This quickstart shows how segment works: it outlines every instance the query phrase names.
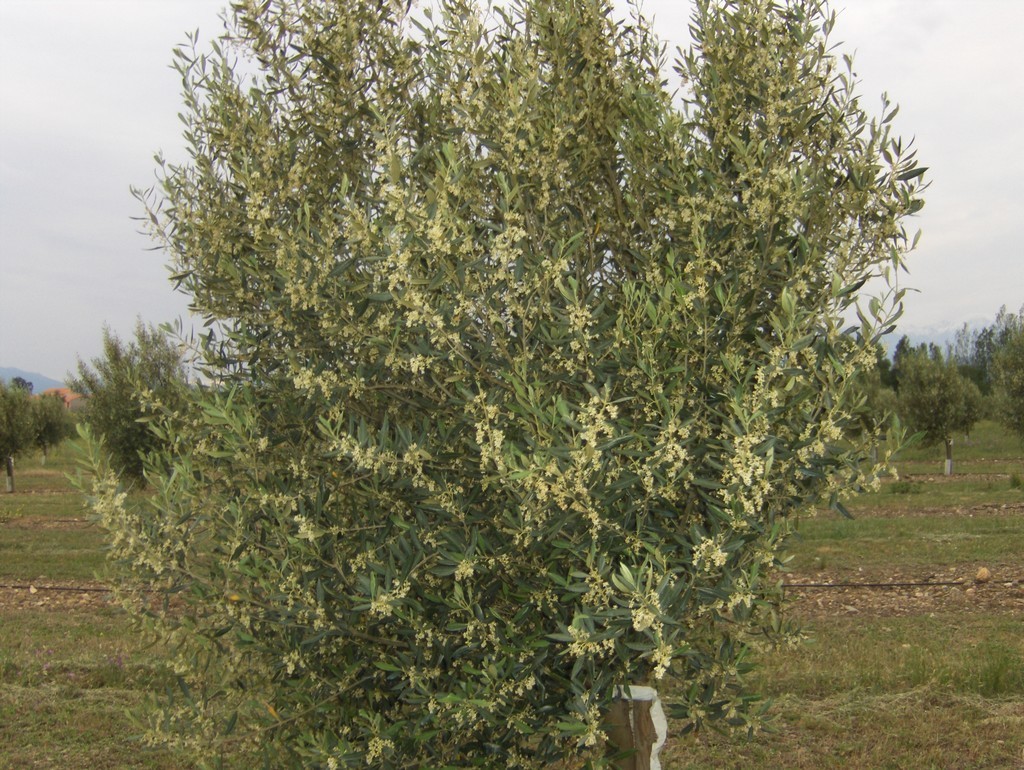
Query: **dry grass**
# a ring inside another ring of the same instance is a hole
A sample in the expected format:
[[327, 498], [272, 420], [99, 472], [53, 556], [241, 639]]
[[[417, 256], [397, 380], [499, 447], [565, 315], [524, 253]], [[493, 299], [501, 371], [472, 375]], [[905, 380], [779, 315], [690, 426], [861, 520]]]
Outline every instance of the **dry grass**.
[[[801, 620], [814, 641], [790, 651], [762, 656], [754, 685], [775, 701], [773, 731], [750, 739], [710, 733], [672, 740], [663, 757], [665, 770], [870, 768], [1024, 770], [1024, 490], [1011, 484], [1012, 472], [1024, 472], [1021, 447], [985, 425], [952, 481], [933, 475], [911, 478], [907, 487], [884, 490], [853, 505], [854, 522], [826, 514], [804, 522], [794, 552], [792, 582], [963, 581], [961, 585], [937, 588], [794, 590], [791, 613]], [[80, 501], [63, 476], [71, 461], [66, 452], [52, 455], [46, 469], [31, 459], [18, 465], [18, 494], [0, 497], [0, 585], [33, 585], [37, 589], [0, 590], [0, 768], [146, 768], [157, 770], [194, 767], [189, 758], [140, 746], [128, 710], [145, 710], [146, 693], [168, 680], [157, 654], [133, 637], [126, 617], [96, 592], [47, 592], [45, 585], [93, 587], [102, 564], [102, 536], [84, 520]], [[996, 579], [976, 586], [972, 580], [979, 566], [989, 567]], [[903, 466], [927, 461], [913, 454]]]

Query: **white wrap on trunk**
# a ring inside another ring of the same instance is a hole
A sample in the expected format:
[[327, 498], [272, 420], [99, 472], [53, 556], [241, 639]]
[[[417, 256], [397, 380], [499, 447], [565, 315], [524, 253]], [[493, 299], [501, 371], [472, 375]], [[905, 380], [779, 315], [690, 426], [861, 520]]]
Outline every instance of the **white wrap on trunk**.
[[[663, 770], [658, 757], [666, 741], [668, 729], [667, 719], [655, 688], [643, 686], [628, 685], [615, 687], [615, 698], [630, 701], [651, 701], [650, 715], [657, 734], [657, 739], [651, 749], [650, 770]], [[635, 725], [632, 725], [632, 710], [630, 709], [631, 728], [635, 729]]]

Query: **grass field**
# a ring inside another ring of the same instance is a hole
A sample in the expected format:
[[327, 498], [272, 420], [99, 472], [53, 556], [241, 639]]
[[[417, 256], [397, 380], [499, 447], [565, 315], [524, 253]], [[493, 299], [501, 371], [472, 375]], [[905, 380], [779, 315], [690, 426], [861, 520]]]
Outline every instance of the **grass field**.
[[44, 468], [37, 457], [17, 462], [15, 494], [0, 497], [0, 768], [89, 768], [93, 770], [148, 768], [164, 770], [189, 767], [184, 758], [142, 748], [131, 736], [137, 731], [125, 713], [144, 704], [146, 694], [165, 676], [149, 651], [132, 635], [126, 615], [109, 603], [101, 582], [95, 580], [103, 565], [103, 535], [88, 519], [80, 498], [63, 475], [71, 469], [71, 452], [65, 447], [50, 455]]
[[[662, 758], [666, 770], [718, 768], [917, 768], [1017, 770], [1024, 768], [1024, 487], [1024, 448], [989, 422], [980, 424], [969, 444], [957, 443], [955, 476], [942, 477], [943, 449], [913, 449], [898, 460], [899, 478], [851, 504], [852, 522], [827, 512], [803, 521], [791, 556], [791, 615], [801, 621], [811, 640], [795, 649], [763, 656], [754, 684], [774, 701], [772, 732], [749, 739], [709, 733], [671, 740]], [[53, 452], [45, 468], [34, 457], [18, 462], [16, 494], [0, 496], [0, 768], [147, 768], [163, 770], [194, 767], [185, 756], [140, 747], [127, 711], [144, 705], [146, 693], [170, 680], [155, 652], [133, 637], [125, 615], [108, 603], [100, 581], [104, 544], [63, 475], [71, 466], [70, 451]], [[982, 566], [992, 574], [986, 583], [974, 580]], [[866, 588], [864, 583], [930, 583]]]
[[[791, 588], [791, 616], [800, 620], [811, 640], [797, 649], [765, 656], [759, 663], [756, 686], [775, 701], [773, 733], [745, 739], [708, 734], [676, 742], [667, 753], [666, 770], [721, 768], [858, 768], [972, 770], [1024, 770], [1024, 488], [1024, 447], [989, 422], [980, 424], [969, 442], [956, 444], [954, 476], [943, 477], [943, 448], [914, 448], [897, 458], [898, 480], [889, 480], [879, 492], [860, 497], [850, 505], [853, 521], [828, 512], [801, 522], [787, 583], [833, 584], [834, 588]], [[866, 588], [837, 586], [852, 583], [956, 583], [960, 585]], [[982, 566], [991, 572], [991, 580], [979, 584], [975, 579]]]

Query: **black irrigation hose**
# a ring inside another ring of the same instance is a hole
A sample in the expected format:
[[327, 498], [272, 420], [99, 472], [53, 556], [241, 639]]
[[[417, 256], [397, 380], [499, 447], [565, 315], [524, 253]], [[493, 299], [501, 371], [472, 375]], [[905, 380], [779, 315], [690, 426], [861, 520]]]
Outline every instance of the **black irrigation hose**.
[[861, 583], [784, 583], [783, 587], [788, 589], [811, 588], [875, 588], [953, 586], [966, 585], [969, 581], [961, 580], [956, 581], [914, 582]]
[[0, 589], [36, 591], [67, 592], [94, 593], [110, 593], [112, 589], [105, 587], [83, 587], [32, 585], [7, 584], [0, 584]]

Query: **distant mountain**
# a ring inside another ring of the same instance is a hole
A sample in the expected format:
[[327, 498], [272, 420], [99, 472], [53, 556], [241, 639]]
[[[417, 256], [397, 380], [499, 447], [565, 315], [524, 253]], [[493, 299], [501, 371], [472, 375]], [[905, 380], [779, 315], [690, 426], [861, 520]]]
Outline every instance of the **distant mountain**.
[[[900, 325], [897, 330], [882, 339], [882, 343], [890, 357], [898, 342], [903, 336], [907, 336], [911, 346], [916, 347], [921, 344], [933, 343], [939, 347], [942, 352], [946, 353], [946, 347], [955, 343], [957, 333], [966, 323], [962, 321], [954, 325], [948, 324], [928, 326]], [[994, 320], [977, 317], [966, 321], [969, 330], [976, 331], [992, 324]]]
[[64, 383], [46, 376], [38, 373], [30, 372], [11, 367], [0, 367], [0, 379], [7, 383], [11, 382], [15, 377], [19, 377], [33, 384], [33, 393], [38, 394], [48, 389], [53, 388], [64, 387]]

